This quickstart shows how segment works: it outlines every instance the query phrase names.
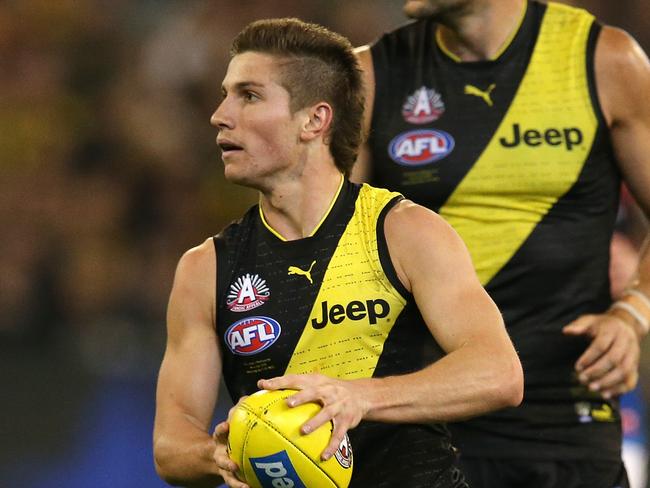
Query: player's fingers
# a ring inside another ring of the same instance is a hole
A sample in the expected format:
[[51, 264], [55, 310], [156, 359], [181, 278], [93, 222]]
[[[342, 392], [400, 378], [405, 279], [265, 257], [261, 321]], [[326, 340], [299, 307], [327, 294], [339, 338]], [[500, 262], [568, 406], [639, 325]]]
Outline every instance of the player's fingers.
[[218, 468], [225, 473], [234, 473], [238, 470], [238, 466], [228, 455], [225, 446], [218, 446], [215, 450], [213, 455], [213, 459]]
[[576, 363], [576, 370], [580, 373], [581, 381], [583, 381], [583, 376], [588, 382], [589, 372], [585, 372], [591, 367], [607, 353], [615, 339], [611, 331], [603, 331], [595, 337], [585, 351], [580, 357]]
[[262, 379], [257, 382], [258, 388], [267, 390], [290, 389], [296, 389], [300, 390], [304, 389], [309, 382], [308, 375], [284, 375], [286, 376], [276, 377], [268, 379]]
[[301, 432], [306, 435], [312, 432], [318, 428], [322, 425], [330, 421], [335, 418], [338, 413], [338, 408], [332, 405], [321, 408], [317, 414], [308, 421], [301, 426]]
[[614, 386], [624, 382], [625, 374], [619, 369], [614, 367], [610, 371], [603, 375], [598, 378], [591, 381], [588, 386], [591, 391], [597, 391], [602, 392], [609, 388], [613, 388]]
[[212, 438], [219, 443], [226, 444], [229, 431], [229, 421], [224, 421], [218, 424], [215, 427]]
[[620, 369], [625, 376], [633, 369], [636, 369], [640, 352], [638, 342], [633, 332], [627, 326], [622, 327], [609, 327], [600, 334], [598, 338], [593, 341], [594, 347], [607, 347], [607, 351], [593, 363], [581, 371], [580, 378], [582, 383], [600, 380], [613, 369]]
[[596, 381], [597, 385], [597, 389], [603, 393], [611, 391], [623, 389], [625, 392], [627, 388], [632, 389], [636, 384], [638, 359], [635, 359], [633, 352], [632, 354], [622, 357], [619, 363], [608, 373]]
[[287, 405], [290, 407], [296, 407], [311, 402], [320, 403], [320, 398], [317, 394], [314, 388], [306, 388], [300, 390], [296, 393], [286, 398]]
[[251, 488], [247, 484], [241, 481], [232, 473], [228, 471], [224, 471], [221, 475], [224, 481], [228, 487], [233, 488]]
[[347, 427], [343, 423], [339, 422], [333, 422], [334, 427], [329, 444], [325, 449], [321, 455], [321, 459], [325, 461], [331, 458], [337, 450], [341, 444], [345, 436], [347, 431]]
[[616, 368], [617, 362], [613, 359], [612, 355], [606, 352], [600, 356], [600, 357], [579, 373], [579, 379], [582, 384], [590, 384], [599, 380]]
[[607, 399], [618, 396], [622, 394], [626, 393], [634, 389], [638, 382], [638, 374], [636, 370], [626, 376], [624, 380], [608, 388], [602, 389], [601, 393], [603, 397]]

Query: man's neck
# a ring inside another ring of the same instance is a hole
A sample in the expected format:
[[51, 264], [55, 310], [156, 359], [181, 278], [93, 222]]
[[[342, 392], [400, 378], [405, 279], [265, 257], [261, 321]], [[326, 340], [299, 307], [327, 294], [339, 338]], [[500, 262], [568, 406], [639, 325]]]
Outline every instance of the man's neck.
[[495, 59], [508, 45], [516, 33], [524, 16], [527, 3], [527, 0], [489, 0], [476, 3], [473, 7], [442, 20], [438, 32], [438, 40], [444, 49], [459, 61], [478, 61]]
[[267, 225], [271, 227], [274, 232], [286, 240], [294, 240], [310, 236], [316, 231], [330, 210], [341, 187], [343, 177], [336, 167], [332, 165], [328, 165], [319, 168], [318, 173], [305, 173], [296, 178], [291, 178], [275, 185], [271, 191], [260, 192], [260, 205], [263, 217]]

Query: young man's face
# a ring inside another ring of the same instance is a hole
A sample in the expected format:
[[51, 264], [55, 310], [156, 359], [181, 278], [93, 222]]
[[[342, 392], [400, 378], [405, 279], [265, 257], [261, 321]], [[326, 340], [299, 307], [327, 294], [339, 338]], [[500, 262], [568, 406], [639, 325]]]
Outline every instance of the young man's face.
[[472, 0], [405, 0], [403, 8], [404, 13], [409, 17], [413, 18], [440, 17], [446, 15], [450, 12], [463, 8], [472, 3]]
[[290, 165], [298, 157], [300, 128], [302, 119], [300, 110], [293, 115], [290, 110], [290, 96], [287, 90], [280, 85], [280, 72], [282, 60], [273, 56], [256, 52], [245, 52], [234, 57], [231, 61], [222, 85], [224, 99], [212, 116], [211, 123], [219, 129], [217, 142], [222, 151], [226, 178], [231, 182], [259, 188], [263, 179]]

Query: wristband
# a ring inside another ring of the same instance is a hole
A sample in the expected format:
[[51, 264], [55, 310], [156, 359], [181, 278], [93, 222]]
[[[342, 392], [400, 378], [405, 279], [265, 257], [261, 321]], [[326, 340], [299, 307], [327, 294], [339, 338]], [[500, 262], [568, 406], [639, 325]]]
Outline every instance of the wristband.
[[623, 294], [624, 296], [629, 295], [635, 296], [635, 297], [639, 298], [648, 309], [650, 309], [650, 298], [644, 293], [637, 289], [631, 288], [632, 289], [627, 289]]
[[650, 329], [650, 321], [633, 306], [626, 302], [617, 301], [611, 305], [610, 309], [615, 309], [617, 308], [625, 311], [631, 315], [640, 325], [644, 333], [647, 334]]

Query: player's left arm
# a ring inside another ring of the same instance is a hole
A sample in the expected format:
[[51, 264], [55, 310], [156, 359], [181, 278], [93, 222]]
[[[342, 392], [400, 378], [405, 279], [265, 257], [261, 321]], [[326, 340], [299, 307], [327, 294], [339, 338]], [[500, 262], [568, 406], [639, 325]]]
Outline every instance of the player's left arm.
[[295, 405], [315, 400], [323, 405], [322, 410], [302, 427], [305, 433], [330, 420], [334, 420], [335, 431], [323, 457], [333, 454], [347, 430], [356, 426], [362, 419], [392, 423], [443, 422], [463, 419], [508, 406], [518, 406], [523, 394], [523, 376], [520, 362], [508, 335], [497, 307], [479, 283], [466, 247], [454, 230], [434, 212], [404, 200], [388, 213], [385, 223], [385, 232], [390, 254], [400, 280], [413, 295], [420, 311], [433, 336], [447, 354], [441, 359], [419, 371], [404, 375], [347, 381], [330, 378], [320, 374], [290, 375], [259, 382], [258, 387], [268, 389], [293, 388], [302, 390], [287, 400]]
[[[595, 67], [597, 88], [600, 103], [609, 128], [615, 155], [627, 186], [646, 215], [650, 216], [650, 112], [650, 62], [640, 46], [623, 30], [604, 26], [597, 44], [595, 56]], [[628, 286], [644, 295], [627, 294], [619, 301], [624, 304], [611, 309], [605, 314], [582, 316], [565, 328], [565, 333], [576, 335], [581, 334], [591, 337], [591, 344], [577, 362], [576, 367], [580, 381], [594, 391], [599, 391], [606, 399], [633, 389], [637, 382], [640, 351], [639, 340], [647, 334], [642, 322], [650, 317], [650, 304], [645, 303], [643, 296], [650, 297], [650, 253], [647, 239], [641, 253], [639, 266], [634, 281]]]

